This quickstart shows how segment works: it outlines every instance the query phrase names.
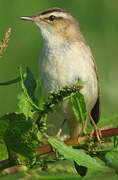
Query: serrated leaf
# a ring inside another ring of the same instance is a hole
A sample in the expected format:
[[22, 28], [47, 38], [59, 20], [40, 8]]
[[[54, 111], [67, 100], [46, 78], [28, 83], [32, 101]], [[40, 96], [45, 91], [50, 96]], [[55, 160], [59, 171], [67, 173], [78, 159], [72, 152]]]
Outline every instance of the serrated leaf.
[[52, 146], [54, 148], [61, 154], [65, 157], [64, 158], [69, 160], [74, 161], [80, 165], [83, 166], [94, 169], [100, 170], [103, 171], [101, 170], [106, 170], [107, 168], [107, 167], [99, 163], [93, 158], [88, 155], [81, 150], [74, 149], [71, 147], [66, 145], [62, 142], [58, 140], [59, 139], [53, 137], [49, 137], [48, 141]]
[[26, 74], [27, 74], [25, 78], [24, 79], [23, 85], [24, 83], [23, 89], [25, 85], [25, 89], [26, 88], [28, 94], [30, 97], [31, 99], [32, 97], [32, 100], [36, 101], [35, 96], [34, 98], [34, 94], [36, 87], [36, 82], [32, 73], [28, 67], [26, 69]]
[[21, 83], [23, 91], [25, 94], [29, 99], [32, 103], [32, 105], [37, 104], [37, 100], [35, 96], [34, 97], [34, 93], [36, 88], [36, 82], [32, 73], [28, 67], [26, 68], [26, 72], [24, 75], [21, 67], [20, 69], [21, 81]]
[[33, 76], [33, 75], [29, 69], [29, 68], [26, 69], [26, 73], [24, 74], [22, 70], [22, 68], [20, 68], [21, 82], [22, 89], [22, 93], [18, 95], [18, 99], [19, 101], [18, 105], [19, 109], [20, 112], [24, 113], [27, 118], [29, 117], [33, 118], [34, 112], [35, 111], [39, 109], [37, 105], [38, 102], [37, 101], [36, 96], [35, 98], [34, 94], [36, 87], [36, 82]]
[[22, 93], [18, 95], [18, 104], [19, 112], [24, 113], [22, 114], [26, 114], [25, 115], [28, 120], [28, 116], [29, 117], [33, 119], [34, 113], [32, 111], [33, 109], [31, 104], [30, 104], [28, 99], [26, 95], [22, 92]]
[[86, 109], [86, 105], [84, 100], [84, 96], [78, 91], [78, 92], [70, 97], [70, 98], [72, 105], [73, 111], [75, 115], [78, 122], [82, 123], [83, 127], [84, 125], [84, 121], [85, 123], [87, 113]]
[[118, 173], [118, 147], [115, 148], [106, 154], [105, 156], [107, 163], [110, 167], [115, 168], [117, 171]]
[[[37, 136], [38, 132], [38, 128], [37, 130], [35, 126], [34, 128], [32, 122], [29, 118], [28, 121], [25, 116], [23, 114], [19, 113], [11, 113], [1, 117], [0, 119], [0, 134], [3, 139], [9, 148], [11, 150], [14, 152], [19, 154], [31, 160], [34, 158], [35, 151], [38, 144], [38, 140]], [[2, 127], [3, 129], [2, 131], [1, 129]]]

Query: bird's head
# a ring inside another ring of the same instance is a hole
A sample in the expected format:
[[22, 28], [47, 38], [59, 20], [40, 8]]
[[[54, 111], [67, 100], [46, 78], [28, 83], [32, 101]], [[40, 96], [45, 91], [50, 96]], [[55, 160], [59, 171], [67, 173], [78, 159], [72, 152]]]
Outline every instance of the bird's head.
[[78, 32], [80, 32], [79, 29], [78, 23], [74, 17], [68, 11], [58, 8], [52, 8], [41, 12], [35, 16], [25, 16], [20, 18], [23, 20], [25, 20], [34, 22], [39, 27], [43, 37], [46, 41], [47, 40], [51, 39], [50, 40], [55, 37], [57, 39], [70, 40], [78, 39]]

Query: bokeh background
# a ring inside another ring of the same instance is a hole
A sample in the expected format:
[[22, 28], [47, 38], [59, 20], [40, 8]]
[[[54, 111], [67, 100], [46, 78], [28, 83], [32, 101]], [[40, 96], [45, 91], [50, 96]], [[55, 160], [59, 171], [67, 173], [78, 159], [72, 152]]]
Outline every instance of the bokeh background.
[[[9, 42], [9, 46], [4, 56], [0, 61], [0, 82], [7, 81], [19, 76], [18, 67], [21, 65], [25, 66], [29, 66], [37, 79], [38, 77], [38, 59], [43, 43], [39, 30], [35, 25], [30, 22], [19, 21], [19, 16], [26, 16], [35, 15], [36, 13], [48, 8], [54, 7], [58, 7], [66, 9], [70, 11], [78, 20], [80, 24], [80, 28], [84, 35], [86, 40], [91, 48], [96, 61], [97, 67], [99, 73], [101, 90], [101, 112], [104, 117], [114, 114], [118, 113], [118, 1], [114, 0], [72, 0], [32, 0], [0, 0], [0, 40], [4, 35], [5, 31], [10, 27], [12, 28], [12, 34], [11, 39]], [[0, 115], [17, 110], [17, 96], [21, 89], [19, 83], [13, 85], [7, 86], [0, 86]]]

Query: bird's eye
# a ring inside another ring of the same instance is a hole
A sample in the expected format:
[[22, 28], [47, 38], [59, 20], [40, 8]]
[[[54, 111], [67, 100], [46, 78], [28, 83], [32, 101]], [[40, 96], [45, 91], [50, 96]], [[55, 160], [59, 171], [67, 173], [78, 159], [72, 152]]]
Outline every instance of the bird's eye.
[[49, 18], [50, 21], [54, 21], [56, 17], [53, 15], [52, 14]]

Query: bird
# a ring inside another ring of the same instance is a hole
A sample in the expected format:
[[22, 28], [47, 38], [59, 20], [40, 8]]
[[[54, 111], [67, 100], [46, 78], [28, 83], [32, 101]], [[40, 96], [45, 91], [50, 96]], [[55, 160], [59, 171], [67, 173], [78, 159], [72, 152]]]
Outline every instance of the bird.
[[[41, 83], [42, 91], [44, 95], [45, 99], [47, 99], [51, 90], [58, 92], [59, 89], [63, 87], [68, 86], [76, 85], [79, 81], [83, 81], [83, 87], [80, 91], [84, 96], [87, 112], [88, 117], [89, 116], [90, 120], [95, 127], [98, 122], [100, 117], [100, 89], [98, 75], [95, 62], [93, 57], [92, 52], [80, 30], [79, 24], [75, 17], [68, 11], [60, 8], [51, 8], [43, 11], [34, 16], [25, 16], [21, 17], [21, 20], [32, 21], [37, 25], [40, 30], [44, 42], [42, 50], [40, 55], [39, 62], [39, 71]], [[72, 105], [69, 100], [67, 100], [56, 107], [55, 112], [55, 116], [51, 115], [52, 122], [56, 125], [65, 119], [67, 119], [67, 124], [70, 136], [72, 138], [76, 137], [81, 134], [82, 130], [82, 124], [76, 120], [75, 116], [72, 109]]]

